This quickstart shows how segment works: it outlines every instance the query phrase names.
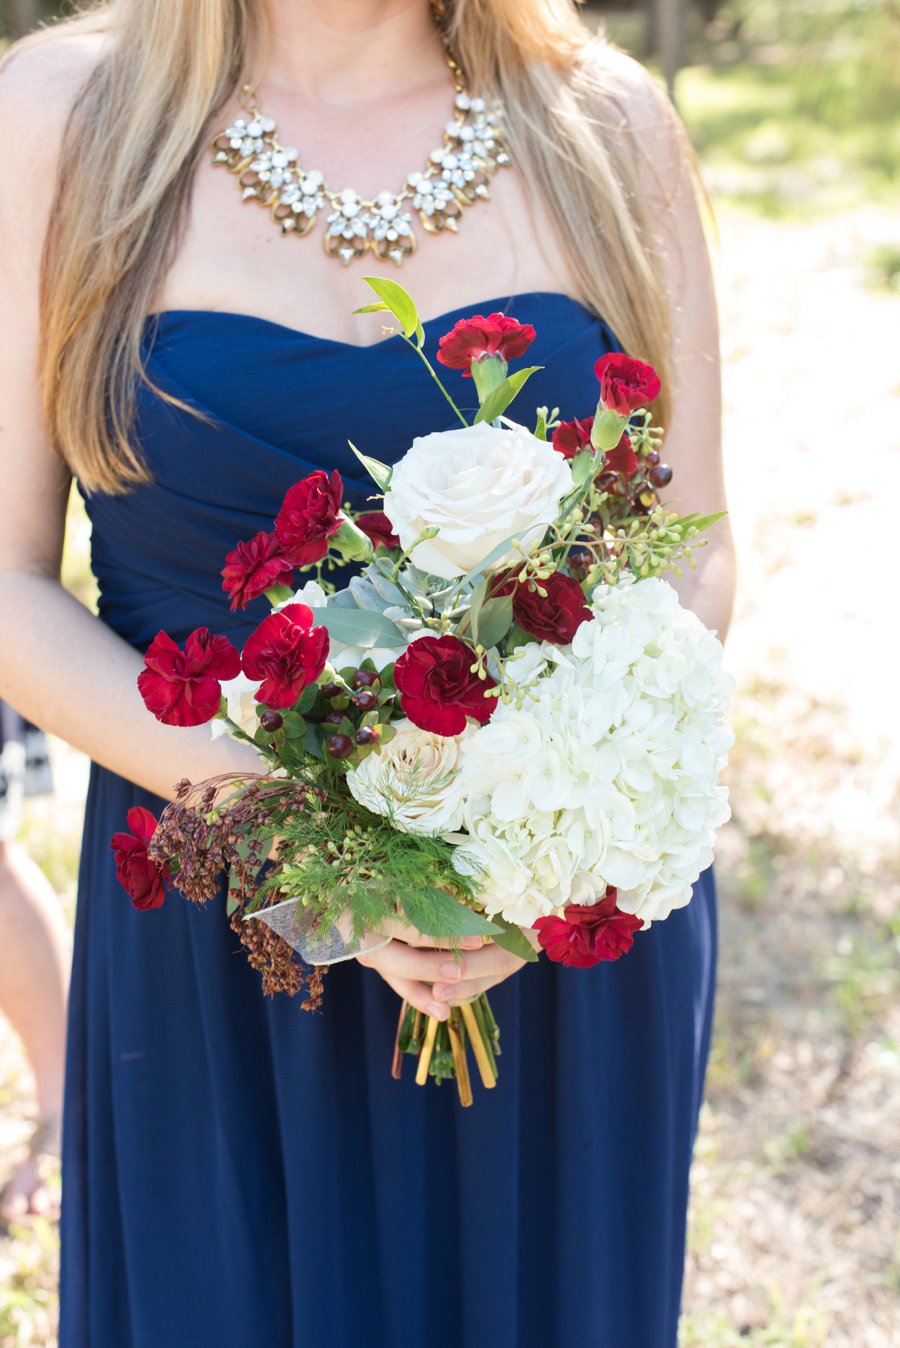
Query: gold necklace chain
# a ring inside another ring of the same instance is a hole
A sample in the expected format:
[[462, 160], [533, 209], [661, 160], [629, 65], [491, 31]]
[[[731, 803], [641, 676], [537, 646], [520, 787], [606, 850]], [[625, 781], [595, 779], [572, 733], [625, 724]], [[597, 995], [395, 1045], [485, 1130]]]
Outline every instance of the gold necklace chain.
[[427, 233], [457, 232], [463, 208], [490, 197], [488, 182], [498, 168], [510, 164], [503, 107], [469, 94], [461, 67], [442, 36], [445, 58], [454, 82], [454, 118], [446, 124], [442, 144], [432, 152], [423, 170], [410, 173], [399, 192], [382, 191], [369, 201], [349, 187], [337, 192], [327, 188], [321, 171], [301, 168], [297, 150], [279, 142], [276, 122], [261, 111], [254, 88], [245, 84], [242, 89], [241, 106], [247, 115], [216, 135], [212, 140], [213, 165], [226, 167], [237, 176], [244, 201], [254, 201], [268, 208], [283, 233], [310, 234], [322, 212], [332, 208], [325, 220], [324, 250], [347, 265], [368, 253], [398, 266], [417, 249], [412, 216], [416, 215]]

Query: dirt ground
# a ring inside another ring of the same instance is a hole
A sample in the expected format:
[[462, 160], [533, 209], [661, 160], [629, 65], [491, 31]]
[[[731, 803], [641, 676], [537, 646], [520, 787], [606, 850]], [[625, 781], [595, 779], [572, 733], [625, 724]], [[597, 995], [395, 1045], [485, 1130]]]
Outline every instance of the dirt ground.
[[[900, 1342], [900, 1146], [900, 1005], [897, 1000], [900, 878], [900, 754], [890, 613], [896, 612], [895, 502], [900, 492], [900, 407], [896, 353], [900, 296], [873, 284], [869, 260], [875, 247], [900, 246], [900, 225], [884, 210], [870, 208], [797, 224], [723, 211], [716, 254], [725, 364], [727, 475], [741, 565], [738, 611], [727, 655], [738, 682], [733, 711], [738, 739], [730, 771], [735, 817], [722, 833], [719, 855], [722, 949], [717, 1035], [695, 1168], [682, 1348], [723, 1348], [735, 1344], [890, 1348]], [[0, 1347], [53, 1344], [55, 1231], [40, 1222], [0, 1242]], [[62, 813], [57, 807], [50, 836], [48, 805], [33, 804], [25, 835], [71, 903], [83, 764], [61, 751]], [[33, 1098], [27, 1069], [9, 1031], [0, 1030], [0, 1172], [10, 1166], [25, 1139]]]

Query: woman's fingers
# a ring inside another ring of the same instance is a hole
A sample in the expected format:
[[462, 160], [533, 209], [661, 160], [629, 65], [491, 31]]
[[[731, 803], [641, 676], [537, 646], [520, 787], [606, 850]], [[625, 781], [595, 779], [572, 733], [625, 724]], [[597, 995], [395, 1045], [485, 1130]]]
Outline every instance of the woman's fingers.
[[443, 1021], [449, 1016], [450, 1008], [448, 1003], [437, 1000], [434, 996], [431, 985], [410, 980], [385, 977], [385, 980], [400, 999], [405, 1001], [417, 1010]]
[[412, 946], [398, 940], [392, 940], [386, 945], [357, 957], [358, 961], [368, 967], [374, 968], [387, 979], [393, 978], [410, 980], [431, 984], [438, 982], [453, 984], [471, 975], [468, 966], [468, 961], [481, 955], [481, 951], [457, 957], [451, 952]]
[[495, 945], [491, 945], [469, 955], [465, 959], [464, 977], [451, 979], [442, 976], [434, 985], [434, 996], [442, 1001], [454, 1004], [474, 998], [511, 975], [523, 966], [525, 961]]

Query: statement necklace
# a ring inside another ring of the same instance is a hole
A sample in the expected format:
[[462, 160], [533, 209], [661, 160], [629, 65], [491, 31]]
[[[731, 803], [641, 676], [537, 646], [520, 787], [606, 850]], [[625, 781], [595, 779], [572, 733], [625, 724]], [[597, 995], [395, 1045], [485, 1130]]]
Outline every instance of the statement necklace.
[[275, 121], [264, 115], [249, 84], [242, 88], [242, 106], [247, 115], [216, 135], [212, 143], [213, 163], [237, 175], [243, 198], [269, 208], [282, 233], [309, 234], [316, 225], [320, 212], [326, 211], [324, 251], [347, 265], [368, 253], [399, 265], [415, 251], [414, 213], [428, 233], [456, 232], [463, 208], [490, 197], [488, 182], [498, 168], [510, 164], [502, 105], [469, 95], [461, 69], [445, 46], [445, 55], [455, 83], [454, 118], [446, 124], [442, 146], [433, 150], [424, 169], [409, 174], [401, 191], [381, 190], [373, 200], [365, 200], [351, 187], [335, 193], [326, 186], [321, 171], [300, 166], [297, 149], [280, 144]]

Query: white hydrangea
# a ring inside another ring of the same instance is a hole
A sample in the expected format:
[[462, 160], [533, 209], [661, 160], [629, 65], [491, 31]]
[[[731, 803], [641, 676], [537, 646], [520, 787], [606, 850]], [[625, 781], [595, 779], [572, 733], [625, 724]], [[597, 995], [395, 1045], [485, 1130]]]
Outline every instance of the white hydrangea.
[[398, 831], [436, 835], [445, 834], [460, 827], [462, 820], [462, 792], [459, 780], [460, 746], [471, 730], [455, 737], [438, 735], [424, 730], [405, 719], [393, 723], [394, 736], [376, 752], [371, 753], [347, 773], [346, 779], [350, 792], [359, 803], [374, 813], [388, 817]]
[[536, 680], [517, 679], [528, 690], [520, 706], [500, 704], [490, 722], [467, 736], [461, 750], [464, 834], [458, 837], [455, 864], [461, 873], [481, 874], [484, 909], [523, 925], [570, 903], [592, 903], [601, 897], [608, 883], [617, 886], [619, 907], [650, 922], [689, 902], [693, 882], [711, 861], [715, 829], [728, 817], [727, 794], [719, 779], [733, 737], [725, 724], [730, 680], [722, 671], [722, 647], [695, 615], [681, 606], [672, 587], [660, 579], [600, 587], [592, 599], [593, 621], [581, 625], [570, 647], [540, 647], [542, 661], [528, 660]]

